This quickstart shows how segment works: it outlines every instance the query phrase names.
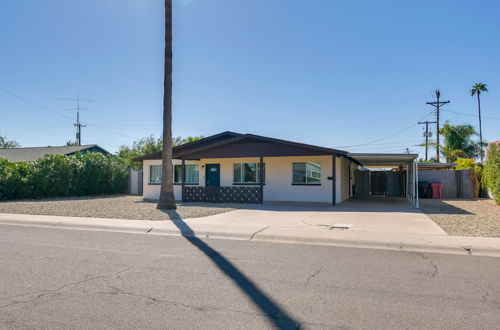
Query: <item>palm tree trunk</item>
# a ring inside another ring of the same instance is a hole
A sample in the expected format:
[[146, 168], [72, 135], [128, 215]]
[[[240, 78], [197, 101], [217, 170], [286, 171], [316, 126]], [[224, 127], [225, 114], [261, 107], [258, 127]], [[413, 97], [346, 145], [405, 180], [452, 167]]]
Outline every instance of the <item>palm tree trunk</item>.
[[479, 111], [479, 152], [481, 157], [481, 161], [483, 161], [483, 130], [481, 126], [481, 98], [479, 97], [479, 93], [477, 93], [477, 107]]
[[164, 81], [163, 121], [163, 135], [162, 158], [162, 180], [159, 201], [157, 207], [159, 209], [176, 209], [176, 206], [173, 189], [172, 149], [172, 0], [165, 0], [165, 36]]
[[477, 93], [478, 103], [479, 121], [479, 126], [480, 144], [480, 157], [481, 163], [483, 160], [483, 150], [482, 131], [481, 114], [480, 97], [480, 93]]

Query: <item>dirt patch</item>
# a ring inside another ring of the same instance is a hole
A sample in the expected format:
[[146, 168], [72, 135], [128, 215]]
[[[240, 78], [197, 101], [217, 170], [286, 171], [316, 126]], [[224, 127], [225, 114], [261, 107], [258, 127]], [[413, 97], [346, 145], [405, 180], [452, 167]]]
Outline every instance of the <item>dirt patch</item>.
[[420, 202], [421, 210], [450, 235], [463, 236], [473, 236], [496, 237], [500, 237], [500, 207], [483, 200], [478, 201], [472, 200], [445, 200], [423, 199]]
[[142, 220], [157, 220], [182, 219], [202, 217], [227, 212], [233, 210], [239, 206], [230, 204], [190, 203], [177, 205], [177, 210], [173, 211], [163, 211], [156, 209], [157, 202], [144, 202], [142, 196], [114, 195], [111, 196], [78, 197], [70, 198], [57, 198], [34, 200], [27, 200], [5, 201], [0, 202], [0, 213], [7, 213], [41, 215], [70, 216], [81, 217], [112, 218]]

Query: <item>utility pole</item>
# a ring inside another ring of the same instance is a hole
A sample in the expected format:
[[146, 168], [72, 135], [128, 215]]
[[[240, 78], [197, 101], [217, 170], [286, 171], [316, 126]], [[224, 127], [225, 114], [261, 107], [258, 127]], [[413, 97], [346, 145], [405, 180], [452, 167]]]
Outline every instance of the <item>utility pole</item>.
[[81, 144], [81, 131], [82, 127], [86, 127], [86, 125], [81, 124], [80, 121], [80, 115], [79, 117], [80, 110], [85, 109], [80, 107], [80, 102], [93, 102], [93, 100], [86, 100], [80, 99], [79, 92], [78, 90], [77, 94], [77, 98], [59, 98], [57, 99], [63, 100], [76, 101], [76, 108], [68, 109], [71, 110], [76, 110], [76, 122], [74, 125], [76, 128], [76, 142], [79, 147]]
[[440, 159], [439, 152], [439, 146], [440, 148], [439, 141], [439, 132], [440, 118], [439, 120], [440, 112], [440, 106], [443, 105], [450, 103], [450, 101], [440, 101], [440, 91], [438, 88], [435, 92], [436, 97], [436, 101], [432, 102], [426, 102], [426, 104], [434, 106], [436, 109], [436, 139], [437, 137], [436, 146], [436, 154], [437, 162], [439, 162], [439, 157]]
[[425, 131], [424, 135], [425, 139], [425, 160], [427, 163], [428, 159], [428, 138], [432, 136], [432, 134], [433, 133], [429, 132], [429, 124], [434, 123], [438, 123], [435, 121], [426, 121], [424, 122], [418, 122], [418, 124], [425, 124]]

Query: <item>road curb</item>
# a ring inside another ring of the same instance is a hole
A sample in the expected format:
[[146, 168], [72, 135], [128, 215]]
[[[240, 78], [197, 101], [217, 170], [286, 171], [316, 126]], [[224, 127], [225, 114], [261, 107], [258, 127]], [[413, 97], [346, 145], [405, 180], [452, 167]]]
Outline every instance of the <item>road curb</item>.
[[276, 235], [260, 234], [255, 236], [252, 241], [272, 242], [281, 243], [301, 244], [344, 247], [365, 248], [399, 251], [414, 252], [424, 252], [437, 253], [480, 256], [500, 257], [500, 248], [469, 245], [449, 244], [451, 245], [427, 244], [420, 244], [413, 242], [398, 241], [366, 240], [360, 240], [344, 239], [336, 237], [334, 238], [310, 238], [287, 235]]
[[127, 224], [127, 220], [120, 220], [125, 223], [117, 225], [115, 222], [111, 225], [105, 223], [73, 223], [69, 221], [59, 221], [55, 218], [50, 220], [37, 221], [26, 219], [19, 220], [13, 219], [0, 219], [0, 224], [7, 225], [61, 229], [116, 232], [138, 234], [173, 236], [178, 237], [194, 237], [202, 239], [208, 238], [240, 240], [261, 242], [296, 244], [345, 247], [378, 249], [395, 251], [439, 253], [465, 255], [500, 257], [500, 248], [473, 244], [458, 244], [452, 243], [440, 244], [425, 242], [420, 243], [396, 238], [375, 240], [371, 239], [355, 239], [336, 236], [332, 237], [304, 237], [285, 234], [278, 235], [267, 233], [263, 230], [250, 234], [242, 234], [235, 232], [230, 232], [203, 230], [193, 230], [193, 234], [182, 234], [180, 229], [164, 228], [165, 222], [149, 223], [142, 226]]

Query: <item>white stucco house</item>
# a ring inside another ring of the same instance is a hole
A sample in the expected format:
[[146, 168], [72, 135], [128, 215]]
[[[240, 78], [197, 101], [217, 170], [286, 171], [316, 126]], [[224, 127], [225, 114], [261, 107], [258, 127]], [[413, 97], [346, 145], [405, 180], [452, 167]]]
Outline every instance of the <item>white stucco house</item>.
[[[226, 202], [249, 203], [282, 202], [304, 202], [338, 204], [353, 196], [356, 179], [355, 171], [362, 167], [362, 163], [345, 151], [272, 138], [248, 134], [241, 134], [233, 132], [224, 132], [173, 148], [174, 193], [176, 200], [187, 202]], [[142, 161], [144, 170], [143, 191], [144, 199], [153, 200], [159, 198], [161, 177], [161, 152], [139, 157], [135, 161]], [[411, 159], [407, 157], [402, 162], [412, 161], [416, 156]]]

